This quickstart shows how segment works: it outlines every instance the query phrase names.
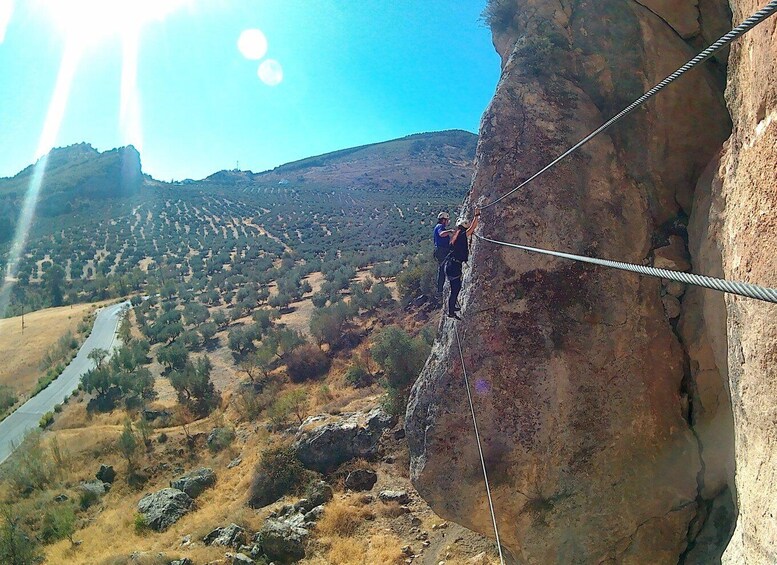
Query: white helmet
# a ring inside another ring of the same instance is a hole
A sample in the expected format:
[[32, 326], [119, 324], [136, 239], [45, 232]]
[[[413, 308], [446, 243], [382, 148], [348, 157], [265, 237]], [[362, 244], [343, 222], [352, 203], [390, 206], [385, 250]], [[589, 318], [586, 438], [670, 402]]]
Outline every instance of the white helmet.
[[467, 219], [463, 218], [459, 218], [456, 225], [459, 227], [464, 227], [465, 229], [469, 229], [470, 225], [470, 223]]
[[441, 219], [449, 220], [450, 218], [449, 214], [446, 212], [440, 212], [437, 217], [438, 220], [443, 220]]

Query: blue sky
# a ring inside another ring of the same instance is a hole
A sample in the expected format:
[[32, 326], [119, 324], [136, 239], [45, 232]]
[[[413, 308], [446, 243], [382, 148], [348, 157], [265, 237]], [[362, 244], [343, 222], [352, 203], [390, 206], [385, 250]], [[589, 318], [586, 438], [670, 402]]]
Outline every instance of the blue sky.
[[[140, 148], [144, 171], [159, 179], [201, 178], [223, 168], [265, 170], [285, 162], [346, 147], [390, 139], [418, 132], [457, 128], [476, 132], [481, 116], [494, 91], [499, 75], [499, 62], [488, 31], [479, 20], [484, 0], [423, 0], [395, 2], [375, 0], [0, 0], [0, 176], [14, 175], [48, 147], [87, 141], [102, 151], [132, 142]], [[247, 59], [238, 48], [238, 39], [246, 29], [261, 29], [268, 47], [260, 60]], [[256, 75], [261, 63], [271, 70], [268, 78], [282, 81], [273, 87]], [[131, 13], [116, 15], [114, 6], [132, 5]], [[63, 101], [63, 112], [49, 111], [53, 99]], [[134, 74], [127, 53], [137, 53], [137, 70]], [[70, 87], [66, 78], [61, 68], [72, 69]]]

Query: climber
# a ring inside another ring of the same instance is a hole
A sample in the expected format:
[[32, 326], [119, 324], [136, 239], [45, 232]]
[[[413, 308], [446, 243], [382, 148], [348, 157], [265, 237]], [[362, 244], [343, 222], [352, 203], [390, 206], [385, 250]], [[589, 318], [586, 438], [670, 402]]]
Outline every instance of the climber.
[[446, 228], [449, 222], [449, 214], [445, 212], [440, 212], [437, 218], [438, 222], [434, 229], [434, 256], [438, 263], [437, 290], [438, 297], [442, 295], [445, 278], [445, 260], [450, 251], [450, 237], [455, 234], [456, 230]]
[[457, 300], [462, 284], [462, 264], [468, 261], [469, 253], [469, 243], [468, 239], [474, 232], [478, 224], [478, 219], [480, 215], [480, 209], [476, 208], [473, 220], [471, 222], [462, 217], [457, 223], [457, 229], [451, 238], [450, 245], [450, 252], [445, 262], [445, 272], [450, 284], [450, 294], [448, 304], [447, 316], [460, 320], [461, 319], [456, 312], [460, 309], [457, 305]]

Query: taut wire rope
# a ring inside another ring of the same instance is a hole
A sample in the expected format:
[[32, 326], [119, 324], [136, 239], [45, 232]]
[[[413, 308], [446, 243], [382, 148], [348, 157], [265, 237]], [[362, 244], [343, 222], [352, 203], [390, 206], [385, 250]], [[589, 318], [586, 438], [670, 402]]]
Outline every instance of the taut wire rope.
[[456, 324], [454, 322], [454, 330], [458, 348], [460, 355], [462, 371], [464, 378], [473, 424], [484, 479], [489, 507], [499, 556], [501, 565], [504, 565], [504, 561], [499, 534], [487, 471], [483, 453], [481, 441], [476, 418], [474, 405], [472, 397], [462, 349], [461, 342]]
[[768, 4], [745, 20], [660, 82], [602, 125], [537, 172], [514, 188], [490, 202], [481, 206], [480, 209], [486, 209], [500, 202], [525, 186], [540, 176], [603, 132], [646, 102], [649, 99], [686, 73], [710, 58], [723, 48], [777, 12], [777, 0], [771, 0]]

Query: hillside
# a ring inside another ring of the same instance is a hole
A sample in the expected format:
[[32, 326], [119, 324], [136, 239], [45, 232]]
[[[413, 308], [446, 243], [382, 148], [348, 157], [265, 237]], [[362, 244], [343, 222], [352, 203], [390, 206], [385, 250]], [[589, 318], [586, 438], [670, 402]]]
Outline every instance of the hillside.
[[259, 173], [240, 171], [221, 171], [210, 176], [205, 180], [222, 184], [250, 184], [263, 187], [278, 185], [311, 185], [319, 187], [384, 189], [398, 186], [431, 189], [444, 186], [458, 185], [470, 178], [477, 140], [476, 134], [458, 130], [416, 134], [399, 139], [341, 150], [281, 165], [270, 171]]
[[[17, 274], [9, 315], [22, 309], [30, 322], [38, 317], [29, 310], [131, 296], [133, 308], [122, 326], [122, 350], [86, 375], [79, 391], [43, 419], [43, 436], [32, 438], [0, 468], [0, 497], [20, 520], [0, 514], [0, 562], [13, 539], [33, 539], [27, 549], [51, 563], [125, 564], [132, 554], [143, 563], [170, 563], [175, 556], [205, 564], [239, 551], [257, 563], [286, 562], [305, 556], [304, 563], [401, 563], [412, 557], [421, 563], [493, 563], [494, 547], [486, 538], [439, 519], [414, 492], [407, 476], [408, 454], [400, 416], [410, 383], [424, 362], [436, 329], [430, 297], [435, 266], [428, 258], [430, 233], [439, 209], [454, 211], [470, 183], [475, 136], [462, 131], [415, 136], [308, 159], [262, 174], [228, 172], [181, 185], [146, 179], [136, 192], [117, 199], [89, 188], [111, 177], [116, 155], [135, 153], [129, 148], [100, 154], [86, 144], [51, 152], [43, 198], [59, 196], [89, 206], [46, 218], [38, 216]], [[177, 523], [161, 525], [140, 503], [146, 494], [165, 497], [172, 479], [205, 466], [215, 474], [202, 496], [183, 486], [195, 501]], [[341, 453], [292, 445], [316, 427], [336, 430]], [[296, 509], [315, 499], [305, 518], [304, 539], [284, 539], [280, 550], [261, 532], [271, 526], [298, 533]], [[243, 528], [235, 540], [213, 543], [207, 533], [225, 527]], [[16, 376], [8, 374], [5, 390], [19, 396], [30, 387]], [[339, 435], [361, 421], [364, 446]], [[31, 167], [3, 184], [7, 192], [29, 181]], [[96, 462], [112, 466], [117, 476], [101, 473], [95, 482]], [[322, 479], [332, 501], [312, 494]], [[275, 181], [291, 169], [305, 180]], [[409, 170], [424, 177], [406, 182], [399, 173]], [[272, 478], [266, 478], [262, 466], [271, 464]]]
[[91, 207], [95, 200], [137, 195], [143, 180], [139, 153], [133, 146], [123, 147], [101, 153], [88, 144], [82, 143], [67, 147], [54, 149], [34, 165], [30, 165], [13, 177], [0, 179], [1, 216], [14, 220], [13, 211], [19, 208], [24, 197], [27, 192], [37, 166], [45, 164], [39, 194], [37, 214], [45, 218], [84, 212]]
[[[338, 152], [285, 165], [269, 173], [219, 172], [205, 180], [176, 184], [145, 178], [140, 186], [125, 181], [140, 178], [140, 156], [130, 147], [99, 153], [86, 143], [50, 152], [39, 203], [17, 274], [22, 281], [5, 316], [68, 303], [102, 300], [173, 278], [188, 281], [196, 288], [217, 272], [265, 271], [285, 254], [304, 264], [304, 275], [318, 269], [317, 262], [333, 262], [361, 267], [372, 262], [390, 262], [393, 269], [417, 253], [427, 238], [439, 209], [452, 209], [470, 185], [476, 136], [462, 131], [424, 134]], [[0, 253], [4, 254], [33, 168], [29, 167], [11, 179], [0, 179], [0, 232], [5, 233], [5, 247], [0, 241]], [[297, 280], [298, 274], [272, 271], [266, 274], [266, 283], [276, 278]], [[65, 279], [53, 296], [49, 270]], [[293, 285], [284, 283], [282, 297], [294, 297]], [[279, 170], [296, 172], [288, 183]], [[217, 278], [215, 291], [228, 288]]]

